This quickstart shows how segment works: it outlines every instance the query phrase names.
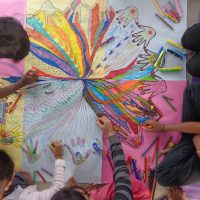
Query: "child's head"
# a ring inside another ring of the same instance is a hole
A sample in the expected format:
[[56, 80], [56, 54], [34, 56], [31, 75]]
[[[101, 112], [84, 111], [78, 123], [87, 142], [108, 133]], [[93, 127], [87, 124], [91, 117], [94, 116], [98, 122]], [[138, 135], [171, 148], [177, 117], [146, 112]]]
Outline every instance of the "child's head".
[[12, 182], [14, 175], [14, 163], [11, 158], [7, 153], [2, 150], [0, 150], [0, 192], [2, 193], [9, 189], [9, 188], [12, 183]]
[[51, 200], [90, 200], [90, 196], [86, 190], [82, 187], [76, 186], [68, 188], [64, 188], [58, 192], [53, 196]]
[[12, 59], [15, 61], [19, 61], [29, 54], [30, 47], [30, 43], [29, 38], [27, 33], [20, 22], [14, 18], [12, 17], [0, 17], [0, 58], [7, 58]]

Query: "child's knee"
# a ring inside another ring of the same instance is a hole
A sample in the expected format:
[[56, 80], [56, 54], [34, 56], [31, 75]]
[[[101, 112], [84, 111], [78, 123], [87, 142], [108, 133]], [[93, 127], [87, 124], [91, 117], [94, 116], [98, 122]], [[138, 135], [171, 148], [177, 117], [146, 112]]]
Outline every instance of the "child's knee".
[[159, 165], [155, 170], [154, 177], [155, 175], [155, 178], [160, 185], [165, 187], [169, 186], [169, 182], [168, 177], [166, 174], [168, 174], [168, 170], [164, 169], [160, 169]]
[[181, 39], [182, 46], [186, 49], [189, 49], [190, 47], [188, 35], [187, 30], [183, 35]]
[[200, 76], [200, 63], [194, 62], [192, 58], [191, 60], [188, 61], [186, 65], [187, 72], [193, 76]]

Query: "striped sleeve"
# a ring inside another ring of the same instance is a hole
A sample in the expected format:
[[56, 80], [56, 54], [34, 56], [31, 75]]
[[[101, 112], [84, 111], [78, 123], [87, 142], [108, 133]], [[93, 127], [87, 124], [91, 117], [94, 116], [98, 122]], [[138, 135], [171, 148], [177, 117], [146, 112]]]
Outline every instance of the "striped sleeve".
[[115, 189], [114, 200], [133, 200], [133, 196], [131, 184], [129, 171], [127, 167], [125, 158], [123, 150], [118, 138], [116, 135], [112, 135], [114, 136], [109, 137], [110, 147], [112, 155], [112, 159], [114, 164], [114, 173]]

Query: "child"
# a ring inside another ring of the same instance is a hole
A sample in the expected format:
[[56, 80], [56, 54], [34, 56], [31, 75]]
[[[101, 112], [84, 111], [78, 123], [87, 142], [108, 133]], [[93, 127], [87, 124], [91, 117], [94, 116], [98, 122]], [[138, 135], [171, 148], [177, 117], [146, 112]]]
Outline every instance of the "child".
[[12, 182], [14, 175], [14, 164], [12, 160], [8, 155], [8, 154], [1, 150], [0, 151], [0, 200], [3, 199], [3, 195], [5, 191], [9, 189], [9, 188], [12, 183]]
[[200, 132], [200, 84], [192, 84], [186, 88], [184, 93], [183, 102], [182, 123], [173, 124], [162, 124], [157, 121], [151, 120], [144, 122], [148, 125], [151, 125], [152, 129], [146, 129], [146, 131], [153, 132], [168, 132], [166, 131], [175, 132], [182, 132], [182, 137], [178, 144], [176, 144], [168, 154], [164, 158], [157, 167], [155, 171], [155, 176], [159, 184], [163, 186], [168, 187], [180, 186], [189, 184], [200, 181], [200, 160], [198, 154], [200, 157], [199, 150], [199, 141], [194, 139], [199, 136]]
[[12, 183], [14, 175], [14, 165], [12, 160], [5, 152], [1, 151], [0, 152], [0, 199], [7, 200], [13, 199], [14, 200], [50, 200], [53, 195], [58, 191], [64, 187], [64, 180], [65, 162], [62, 158], [63, 147], [61, 143], [59, 142], [53, 142], [50, 146], [50, 148], [55, 157], [55, 170], [54, 179], [51, 187], [48, 189], [41, 191], [37, 191], [37, 187], [38, 186], [34, 185], [29, 186], [24, 189], [19, 185], [18, 186], [12, 193], [7, 196], [3, 196], [9, 188]]
[[0, 58], [6, 58], [11, 59], [16, 62], [21, 60], [26, 56], [28, 55], [30, 48], [30, 43], [29, 38], [27, 33], [20, 22], [14, 18], [12, 17], [0, 17]]
[[[15, 62], [22, 60], [24, 57], [28, 55], [30, 48], [30, 43], [29, 38], [27, 33], [19, 21], [12, 17], [0, 17], [0, 58], [6, 58], [11, 59]], [[28, 71], [24, 77], [18, 82], [9, 86], [4, 88], [0, 88], [0, 98], [6, 97], [7, 96], [28, 84], [32, 83], [36, 81], [37, 77], [36, 73], [32, 71]]]
[[113, 129], [112, 124], [110, 120], [104, 116], [98, 118], [97, 125], [102, 129], [103, 133], [107, 135], [109, 139], [111, 152], [112, 152], [112, 156], [114, 167], [114, 182], [103, 187], [98, 189], [93, 189], [90, 193], [82, 187], [77, 186], [67, 187], [69, 188], [64, 188], [58, 192], [53, 196], [51, 200], [72, 200], [70, 199], [79, 200], [133, 200], [131, 199], [138, 200], [150, 200], [150, 193], [148, 189], [141, 182], [134, 179], [131, 180], [128, 168], [127, 169], [124, 153], [122, 149], [121, 144]]

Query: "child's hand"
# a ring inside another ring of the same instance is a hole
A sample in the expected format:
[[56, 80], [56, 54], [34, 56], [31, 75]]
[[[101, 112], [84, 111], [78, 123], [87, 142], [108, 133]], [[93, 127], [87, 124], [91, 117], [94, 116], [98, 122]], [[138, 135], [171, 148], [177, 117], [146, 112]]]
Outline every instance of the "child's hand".
[[66, 186], [70, 188], [71, 187], [77, 186], [78, 185], [76, 180], [75, 177], [70, 177], [66, 183]]
[[104, 133], [109, 136], [115, 135], [114, 129], [113, 129], [111, 120], [109, 120], [106, 116], [102, 116], [98, 118], [96, 122], [99, 127], [103, 132]]
[[35, 71], [29, 70], [22, 78], [20, 82], [21, 82], [23, 86], [30, 84], [36, 81], [38, 77]]
[[49, 147], [50, 149], [54, 155], [56, 159], [62, 159], [63, 153], [63, 146], [61, 142], [57, 141], [53, 142], [49, 145]]
[[164, 131], [163, 128], [164, 130], [164, 125], [158, 122], [158, 121], [153, 120], [150, 120], [146, 121], [144, 126], [143, 127], [146, 131], [155, 132], [160, 132]]

